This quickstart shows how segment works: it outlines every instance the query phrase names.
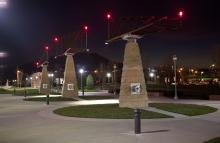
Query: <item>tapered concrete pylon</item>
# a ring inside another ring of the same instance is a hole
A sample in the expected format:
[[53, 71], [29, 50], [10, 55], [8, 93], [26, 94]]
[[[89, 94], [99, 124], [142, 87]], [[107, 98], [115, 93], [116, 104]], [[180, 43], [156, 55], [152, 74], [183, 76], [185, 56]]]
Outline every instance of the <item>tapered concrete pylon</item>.
[[126, 38], [127, 42], [125, 48], [123, 66], [122, 76], [121, 80], [120, 93], [119, 102], [120, 102], [119, 106], [121, 107], [140, 108], [147, 107], [148, 105], [147, 103], [148, 99], [143, 69], [141, 57], [139, 47], [137, 42], [136, 41], [135, 37], [129, 37], [127, 40]]
[[67, 53], [66, 63], [65, 65], [64, 80], [62, 92], [62, 95], [68, 97], [78, 96], [78, 91], [77, 82], [75, 68], [73, 57], [71, 53]]
[[47, 64], [43, 64], [42, 71], [41, 80], [40, 89], [40, 93], [48, 95], [50, 92], [50, 84], [48, 76], [47, 66], [49, 66]]

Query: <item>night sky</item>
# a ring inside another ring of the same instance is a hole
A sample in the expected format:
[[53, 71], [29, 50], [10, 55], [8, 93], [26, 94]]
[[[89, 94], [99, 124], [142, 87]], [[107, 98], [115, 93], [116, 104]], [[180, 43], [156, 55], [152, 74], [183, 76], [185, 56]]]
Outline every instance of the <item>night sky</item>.
[[90, 48], [92, 52], [96, 52], [115, 61], [122, 61], [124, 46], [124, 41], [115, 42], [107, 46], [104, 45], [107, 34], [107, 25], [105, 17], [106, 12], [110, 11], [112, 13], [113, 19], [118, 19], [131, 16], [149, 16], [153, 15], [158, 16], [168, 16], [175, 17], [179, 9], [185, 10], [183, 20], [184, 28], [180, 31], [169, 31], [161, 33], [156, 33], [147, 35], [138, 41], [139, 43], [144, 63], [150, 66], [157, 66], [165, 63], [170, 60], [173, 54], [176, 54], [178, 58], [178, 64], [181, 65], [191, 67], [208, 67], [212, 62], [213, 46], [220, 44], [220, 18], [219, 5], [217, 1], [197, 0], [192, 0], [188, 1], [184, 0], [163, 0], [159, 1], [155, 0], [138, 0], [134, 1], [122, 0], [103, 1], [87, 0], [82, 0], [78, 1], [74, 0], [8, 0], [8, 8], [0, 8], [0, 52], [4, 51], [8, 52], [8, 57], [4, 58], [3, 61], [8, 67], [16, 65], [21, 65], [30, 62], [35, 61], [42, 55], [44, 45], [50, 43], [53, 35], [58, 35], [65, 34], [82, 30], [83, 24], [88, 24], [89, 28], [88, 35], [88, 48]]

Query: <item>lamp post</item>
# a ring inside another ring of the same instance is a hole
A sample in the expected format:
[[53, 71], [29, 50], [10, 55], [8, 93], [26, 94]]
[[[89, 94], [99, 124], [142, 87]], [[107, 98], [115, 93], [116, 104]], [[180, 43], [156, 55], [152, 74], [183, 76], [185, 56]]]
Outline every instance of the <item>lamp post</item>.
[[79, 72], [81, 76], [81, 84], [82, 96], [84, 96], [84, 89], [83, 80], [82, 75], [83, 77], [84, 70], [81, 68], [79, 71]]
[[108, 84], [110, 81], [111, 73], [107, 73], [106, 75], [108, 80], [107, 79]]
[[174, 99], [177, 100], [178, 99], [177, 90], [177, 80], [176, 75], [177, 77], [176, 73], [176, 69], [177, 65], [176, 66], [177, 56], [175, 55], [173, 56], [174, 68], [174, 76], [175, 90], [175, 94]]
[[48, 76], [50, 78], [51, 78], [50, 82], [51, 80], [50, 84], [51, 82], [50, 86], [51, 84], [51, 90], [54, 90], [52, 89], [53, 87], [53, 80], [54, 74], [53, 73], [49, 73]]
[[30, 86], [33, 87], [33, 86], [32, 83], [33, 85], [32, 80], [34, 78], [30, 77]]
[[115, 63], [113, 66], [114, 71], [113, 69], [113, 75], [114, 73], [113, 77], [114, 75], [114, 80], [113, 78], [114, 82], [114, 93], [116, 96], [116, 69], [117, 67]]
[[200, 80], [202, 83], [202, 76], [204, 73], [202, 70], [201, 73], [200, 72], [201, 75]]

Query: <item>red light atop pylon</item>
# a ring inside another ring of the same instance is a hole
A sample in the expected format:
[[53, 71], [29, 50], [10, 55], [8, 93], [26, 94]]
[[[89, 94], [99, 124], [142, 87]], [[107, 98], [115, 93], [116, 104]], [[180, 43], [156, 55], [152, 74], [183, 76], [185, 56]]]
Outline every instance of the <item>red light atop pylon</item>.
[[45, 46], [44, 48], [47, 52], [49, 50], [49, 46]]
[[53, 41], [57, 43], [58, 41], [59, 43], [59, 38], [58, 37], [54, 37]]
[[106, 16], [106, 17], [109, 21], [112, 17], [110, 13], [107, 13]]
[[86, 24], [84, 27], [85, 32], [86, 31], [88, 31], [88, 26]]
[[184, 13], [182, 10], [178, 12], [178, 15], [181, 19], [183, 17]]

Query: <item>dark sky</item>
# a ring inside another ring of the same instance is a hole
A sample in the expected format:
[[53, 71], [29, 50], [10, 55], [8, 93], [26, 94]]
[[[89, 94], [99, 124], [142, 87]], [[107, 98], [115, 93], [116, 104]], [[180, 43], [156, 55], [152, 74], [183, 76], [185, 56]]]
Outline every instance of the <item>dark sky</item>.
[[104, 0], [79, 0], [81, 1], [73, 0], [8, 0], [8, 7], [0, 9], [0, 51], [7, 51], [9, 56], [3, 59], [3, 62], [8, 64], [8, 66], [19, 65], [36, 60], [43, 54], [43, 46], [50, 43], [53, 35], [65, 34], [82, 30], [82, 25], [87, 24], [89, 25], [88, 39], [88, 46], [91, 50], [114, 60], [121, 61], [123, 57], [124, 43], [123, 41], [116, 42], [106, 47], [104, 44], [105, 38], [107, 34], [107, 24], [105, 20], [105, 13], [110, 10], [114, 19], [118, 18], [133, 16], [148, 16], [152, 15], [161, 16], [168, 16], [175, 17], [178, 10], [183, 8], [184, 12], [183, 24], [186, 25], [182, 31], [176, 31], [150, 34], [142, 38], [139, 42], [144, 63], [153, 66], [163, 64], [170, 59], [173, 54], [177, 54], [179, 65], [198, 67], [208, 67], [212, 62], [213, 46], [220, 43], [220, 15], [218, 2], [213, 0], [192, 0], [188, 1], [184, 0], [138, 0], [134, 1], [122, 0], [114, 0], [110, 1]]

